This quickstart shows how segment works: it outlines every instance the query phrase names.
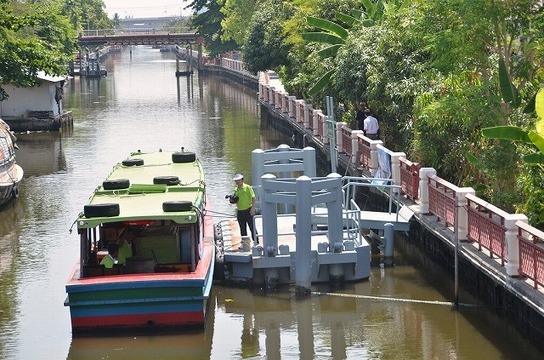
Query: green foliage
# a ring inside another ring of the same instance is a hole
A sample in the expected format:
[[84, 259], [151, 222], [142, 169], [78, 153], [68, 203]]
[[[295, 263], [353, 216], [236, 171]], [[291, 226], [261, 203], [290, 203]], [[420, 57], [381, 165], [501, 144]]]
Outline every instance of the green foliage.
[[275, 3], [271, 4], [267, 3], [260, 6], [254, 14], [248, 27], [248, 35], [246, 43], [243, 47], [244, 58], [248, 71], [255, 73], [272, 69], [276, 69], [283, 65], [288, 64], [288, 54], [290, 46], [285, 41], [286, 35], [283, 29], [284, 21], [293, 13], [293, 9], [289, 5]]
[[512, 106], [516, 108], [521, 105], [521, 98], [516, 88], [512, 83], [503, 58], [499, 58], [499, 76], [501, 93], [503, 100], [507, 103], [511, 103]]
[[492, 127], [482, 129], [482, 135], [489, 138], [508, 140], [515, 141], [520, 141], [528, 144], [532, 142], [531, 141], [526, 131], [516, 126], [504, 125], [506, 126], [502, 126]]
[[[326, 19], [322, 19], [311, 16], [308, 16], [307, 19], [308, 25], [314, 27], [321, 29], [324, 33], [316, 33], [319, 34], [325, 34], [329, 33], [333, 36], [338, 38], [341, 40], [338, 42], [331, 42], [334, 43], [344, 43], [349, 34], [349, 32], [341, 26], [333, 22]], [[304, 40], [308, 41], [325, 42], [332, 43], [327, 41], [319, 39], [314, 39], [310, 38]], [[338, 18], [338, 12], [334, 15]], [[303, 36], [304, 39], [304, 33]]]
[[[241, 47], [245, 44], [249, 29], [247, 25], [251, 20], [256, 9], [256, 0], [222, 0], [223, 6], [219, 9], [224, 16], [221, 22], [223, 32], [221, 37], [224, 42], [232, 40]], [[266, 6], [267, 2], [263, 5]]]
[[2, 2], [0, 6], [0, 57], [2, 65], [0, 69], [0, 101], [5, 99], [9, 96], [1, 86], [1, 84], [11, 84], [21, 87], [33, 86], [37, 80], [36, 75], [40, 70], [53, 75], [62, 75], [66, 73], [66, 64], [70, 61], [72, 53], [75, 47], [75, 34], [67, 18], [61, 15], [60, 5], [52, 2], [20, 3]]
[[204, 38], [206, 49], [209, 55], [214, 57], [226, 52], [239, 48], [234, 40], [224, 41], [222, 39], [223, 30], [221, 26], [221, 23], [224, 17], [220, 10], [222, 5], [215, 0], [196, 0], [187, 6], [190, 7], [194, 10], [195, 15], [191, 16], [190, 25], [198, 34]]
[[543, 172], [539, 168], [532, 166], [526, 168], [523, 174], [518, 178], [518, 183], [521, 193], [525, 194], [523, 201], [519, 202], [517, 208], [516, 207], [517, 212], [525, 214], [528, 218], [530, 223], [535, 227], [540, 229], [544, 229], [544, 200], [544, 181]]

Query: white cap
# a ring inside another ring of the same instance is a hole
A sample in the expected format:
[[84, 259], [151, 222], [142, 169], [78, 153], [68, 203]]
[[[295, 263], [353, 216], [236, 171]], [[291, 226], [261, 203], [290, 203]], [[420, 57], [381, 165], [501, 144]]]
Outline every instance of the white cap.
[[242, 180], [243, 179], [243, 175], [240, 173], [238, 173], [234, 175], [233, 180], [234, 181]]

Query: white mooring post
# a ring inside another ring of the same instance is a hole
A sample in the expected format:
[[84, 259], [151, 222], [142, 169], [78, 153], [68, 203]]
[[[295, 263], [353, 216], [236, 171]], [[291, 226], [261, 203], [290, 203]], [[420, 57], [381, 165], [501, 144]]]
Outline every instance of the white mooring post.
[[384, 266], [392, 266], [394, 263], [394, 225], [390, 223], [386, 223], [384, 226], [384, 240], [385, 244], [384, 255]]
[[261, 177], [262, 190], [263, 194], [261, 201], [261, 207], [263, 222], [263, 245], [265, 252], [265, 256], [269, 257], [269, 253], [266, 250], [271, 247], [277, 249], [278, 245], [277, 220], [277, 211], [276, 202], [271, 202], [268, 200], [271, 196], [272, 192], [271, 187], [265, 185], [268, 182], [273, 182], [276, 180], [276, 176], [272, 174], [266, 174]]
[[[331, 200], [327, 201], [328, 221], [329, 252], [336, 253], [341, 253], [343, 249], [343, 232], [342, 209], [342, 177], [337, 173], [332, 173], [327, 176], [328, 183], [327, 181], [327, 188], [331, 195]], [[344, 276], [343, 267], [341, 264], [336, 263], [329, 266], [329, 274], [331, 282], [342, 281]]]
[[302, 295], [311, 293], [311, 269], [312, 265], [311, 238], [311, 214], [312, 192], [312, 179], [303, 175], [296, 179], [296, 206], [297, 210], [296, 215], [296, 241], [295, 264], [295, 271], [296, 293]]

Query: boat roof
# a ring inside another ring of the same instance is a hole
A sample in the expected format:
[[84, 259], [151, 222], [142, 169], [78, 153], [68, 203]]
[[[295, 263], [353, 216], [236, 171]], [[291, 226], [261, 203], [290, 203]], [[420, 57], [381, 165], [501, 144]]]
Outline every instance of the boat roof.
[[206, 196], [205, 191], [204, 172], [200, 162], [192, 152], [171, 152], [161, 151], [145, 153], [139, 151], [132, 154], [126, 159], [116, 164], [112, 171], [101, 185], [97, 187], [83, 211], [78, 217], [77, 224], [78, 228], [92, 228], [105, 223], [123, 222], [128, 223], [141, 221], [170, 220], [180, 224], [187, 223], [195, 223], [199, 214], [204, 208]]

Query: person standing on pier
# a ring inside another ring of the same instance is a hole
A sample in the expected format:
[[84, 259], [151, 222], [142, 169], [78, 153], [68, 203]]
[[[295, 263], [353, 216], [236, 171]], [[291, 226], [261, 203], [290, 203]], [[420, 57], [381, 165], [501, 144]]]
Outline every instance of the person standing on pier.
[[252, 187], [248, 184], [244, 183], [244, 178], [242, 174], [239, 173], [233, 176], [233, 180], [236, 186], [234, 192], [234, 198], [237, 199], [237, 219], [242, 237], [247, 237], [247, 227], [249, 227], [254, 244], [258, 244], [258, 240], [255, 233], [253, 218], [255, 214], [255, 206], [256, 198]]

